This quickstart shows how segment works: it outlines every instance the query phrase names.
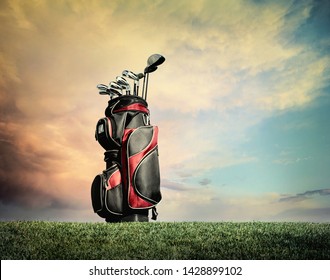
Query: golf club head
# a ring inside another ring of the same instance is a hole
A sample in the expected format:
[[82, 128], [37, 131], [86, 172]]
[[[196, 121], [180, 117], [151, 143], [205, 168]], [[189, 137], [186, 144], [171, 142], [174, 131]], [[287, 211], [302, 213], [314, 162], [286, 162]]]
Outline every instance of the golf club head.
[[97, 87], [100, 91], [106, 91], [108, 88], [109, 87], [103, 84], [98, 84]]
[[159, 54], [154, 54], [150, 56], [147, 61], [147, 65], [150, 66], [158, 66], [162, 64], [165, 60], [164, 56], [163, 56]]
[[130, 86], [129, 84], [125, 78], [121, 76], [117, 76], [116, 78], [117, 84], [119, 84], [122, 88], [122, 89], [126, 90], [126, 94], [130, 94]]
[[129, 84], [125, 78], [121, 76], [117, 76], [116, 79], [117, 84], [126, 86], [129, 85]]
[[110, 95], [109, 91], [107, 90], [100, 90], [99, 93], [101, 95]]
[[110, 89], [113, 88], [111, 89], [121, 90], [122, 89], [121, 85], [116, 82], [110, 82], [109, 85], [110, 85]]
[[140, 74], [137, 74], [138, 79], [144, 78], [145, 75], [142, 73], [138, 73]]
[[147, 66], [144, 71], [145, 75], [147, 73], [151, 73], [157, 70], [159, 68], [156, 66]]
[[140, 74], [136, 75], [138, 74], [133, 73], [133, 72], [128, 70], [124, 70], [122, 73], [122, 75], [131, 79], [134, 80], [134, 88], [133, 93], [134, 95], [138, 95], [138, 90], [139, 76]]
[[118, 96], [122, 96], [121, 90], [119, 89], [120, 90], [110, 87], [109, 92], [110, 92], [110, 96], [112, 96], [112, 97], [116, 95]]
[[139, 79], [137, 75], [131, 71], [127, 71], [127, 77], [134, 80], [138, 80]]

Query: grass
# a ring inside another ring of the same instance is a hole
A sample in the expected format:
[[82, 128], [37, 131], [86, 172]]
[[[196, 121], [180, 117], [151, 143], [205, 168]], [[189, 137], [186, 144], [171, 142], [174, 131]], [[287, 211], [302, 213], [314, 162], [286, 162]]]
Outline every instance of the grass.
[[192, 222], [172, 223], [161, 222], [155, 223], [118, 223], [114, 224], [100, 223], [35, 222], [0, 222], [0, 259], [46, 259], [50, 260], [75, 259], [87, 260], [100, 259], [167, 259], [184, 259], [188, 260], [199, 259], [225, 259], [241, 260], [310, 259], [330, 259], [330, 224], [306, 223], [274, 223], [258, 222], [236, 223], [227, 222], [215, 223]]

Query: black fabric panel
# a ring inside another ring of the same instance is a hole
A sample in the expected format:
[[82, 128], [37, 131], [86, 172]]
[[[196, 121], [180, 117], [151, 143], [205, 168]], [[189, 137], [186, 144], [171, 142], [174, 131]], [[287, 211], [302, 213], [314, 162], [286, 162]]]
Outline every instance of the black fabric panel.
[[107, 167], [107, 169], [115, 163], [117, 163], [117, 165], [120, 161], [119, 155], [120, 156], [119, 150], [109, 150], [104, 153], [104, 161], [106, 162], [113, 163]]
[[153, 132], [153, 127], [149, 126], [145, 127], [140, 127], [133, 132], [130, 137], [129, 142], [128, 148], [129, 156], [131, 156], [139, 152], [144, 150], [149, 144], [152, 138]]
[[128, 113], [126, 121], [126, 128], [137, 128], [145, 125], [145, 118], [143, 113], [139, 112], [131, 112], [129, 113]]
[[134, 175], [133, 181], [133, 185], [136, 190], [138, 194], [147, 200], [153, 203], [157, 203], [161, 200], [160, 183], [159, 161], [157, 148], [156, 148], [142, 160], [136, 171]]
[[121, 113], [117, 113], [111, 116], [110, 118], [115, 124], [113, 127], [113, 137], [117, 142], [121, 144], [126, 122], [127, 112], [119, 112]]
[[101, 210], [103, 206], [102, 197], [102, 182], [101, 175], [98, 175], [94, 178], [91, 189], [91, 193], [92, 205], [94, 212], [97, 212]]
[[106, 191], [106, 196], [105, 201], [106, 207], [111, 213], [121, 215], [123, 212], [123, 190], [122, 183], [114, 188]]
[[91, 190], [91, 194], [92, 204], [94, 212], [98, 214], [100, 217], [105, 218], [110, 214], [105, 208], [104, 202], [105, 194], [105, 189], [104, 184], [103, 175], [99, 174], [95, 178], [92, 184]]

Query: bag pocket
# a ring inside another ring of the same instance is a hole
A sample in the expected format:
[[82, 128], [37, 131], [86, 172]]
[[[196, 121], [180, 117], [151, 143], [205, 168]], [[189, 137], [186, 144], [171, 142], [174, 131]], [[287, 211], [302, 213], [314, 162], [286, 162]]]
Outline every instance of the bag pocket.
[[114, 164], [113, 166], [109, 168], [105, 171], [104, 172], [106, 180], [105, 181], [106, 186], [105, 187], [105, 206], [108, 211], [113, 214], [118, 215], [122, 215], [123, 213], [123, 188], [120, 169], [119, 169], [117, 164]]
[[95, 138], [104, 149], [107, 150], [113, 149], [120, 146], [114, 138], [113, 133], [113, 124], [110, 118], [105, 117], [101, 119], [97, 122], [95, 134]]
[[102, 173], [96, 176], [92, 184], [91, 192], [92, 204], [94, 212], [100, 216], [106, 219], [110, 215], [123, 215], [123, 189], [120, 171], [116, 163], [109, 168]]
[[91, 190], [91, 194], [92, 206], [95, 213], [104, 218], [107, 217], [103, 215], [107, 214], [102, 212], [104, 205], [104, 195], [105, 191], [103, 174], [98, 174], [94, 179], [92, 183]]
[[158, 154], [158, 126], [143, 126], [131, 131], [128, 137], [126, 153], [128, 174], [128, 203], [131, 208], [136, 209], [151, 208], [158, 204], [161, 200], [160, 181], [159, 161]]

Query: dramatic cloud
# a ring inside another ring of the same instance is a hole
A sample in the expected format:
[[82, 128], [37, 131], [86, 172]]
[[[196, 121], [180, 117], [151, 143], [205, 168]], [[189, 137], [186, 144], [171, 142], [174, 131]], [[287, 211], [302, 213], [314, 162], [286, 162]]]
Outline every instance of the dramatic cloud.
[[[15, 204], [29, 208], [38, 208], [53, 207], [57, 208], [66, 207], [72, 208], [80, 207], [81, 193], [77, 194], [74, 190], [86, 182], [78, 176], [69, 182], [74, 170], [65, 170], [65, 166], [69, 169], [69, 163], [67, 157], [61, 153], [61, 147], [53, 144], [50, 148], [47, 144], [48, 140], [47, 134], [43, 136], [29, 133], [29, 131], [23, 128], [18, 124], [4, 124], [0, 123], [1, 128], [0, 137], [1, 141], [0, 150], [1, 157], [0, 186], [0, 202], [7, 204]], [[71, 191], [66, 188], [71, 187]]]

